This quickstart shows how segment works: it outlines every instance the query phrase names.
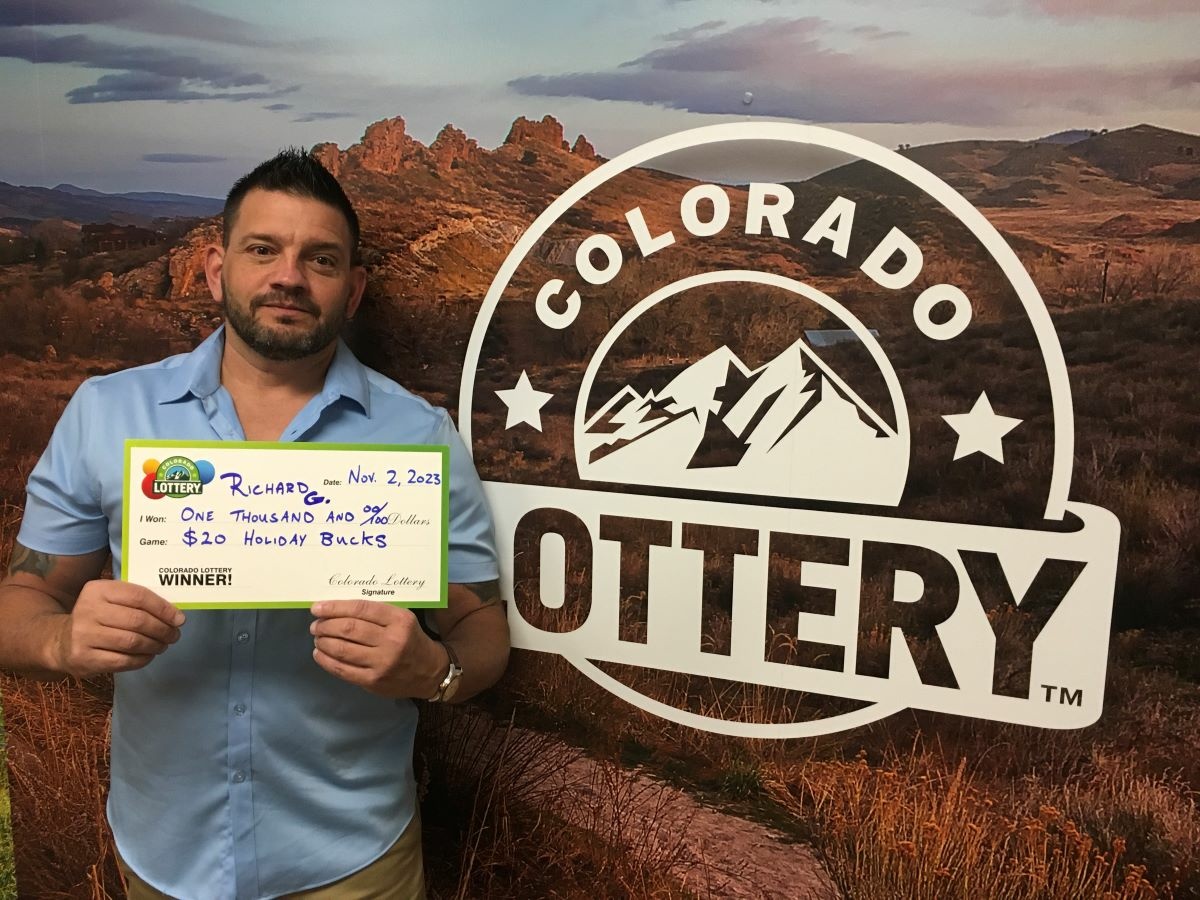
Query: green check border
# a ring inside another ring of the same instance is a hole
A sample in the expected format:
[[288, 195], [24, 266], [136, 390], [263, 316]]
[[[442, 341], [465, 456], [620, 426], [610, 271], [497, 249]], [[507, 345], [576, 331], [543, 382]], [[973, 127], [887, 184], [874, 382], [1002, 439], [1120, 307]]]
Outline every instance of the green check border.
[[[177, 440], [125, 439], [122, 508], [122, 579], [127, 580], [129, 560], [129, 523], [132, 456], [137, 449], [215, 449], [232, 450], [392, 452], [426, 453], [439, 456], [441, 476], [441, 554], [439, 599], [435, 601], [380, 600], [375, 602], [406, 608], [446, 608], [448, 600], [449, 474], [449, 445], [378, 444], [199, 440], [193, 441]], [[234, 601], [222, 603], [185, 602], [174, 604], [183, 609], [308, 609], [315, 601], [292, 601], [273, 603]]]

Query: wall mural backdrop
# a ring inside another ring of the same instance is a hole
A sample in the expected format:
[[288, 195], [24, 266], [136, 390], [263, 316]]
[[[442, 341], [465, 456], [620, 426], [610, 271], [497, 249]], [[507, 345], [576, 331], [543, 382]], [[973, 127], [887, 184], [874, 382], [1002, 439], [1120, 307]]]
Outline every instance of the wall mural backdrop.
[[[200, 267], [229, 184], [284, 145], [308, 147], [343, 183], [362, 217], [369, 297], [346, 336], [365, 361], [454, 413], [493, 504], [515, 654], [506, 680], [470, 707], [424, 709], [418, 752], [431, 891], [437, 897], [1200, 897], [1200, 672], [1190, 651], [1200, 633], [1200, 473], [1194, 449], [1200, 405], [1189, 383], [1200, 338], [1200, 69], [1194, 45], [1200, 12], [1174, 0], [989, 0], [911, 4], [632, 0], [628, 4], [410, 4], [386, 14], [372, 4], [42, 1], [0, 9], [0, 395], [3, 401], [0, 539], [6, 559], [20, 521], [25, 481], [65, 403], [82, 379], [188, 350], [220, 322]], [[12, 832], [0, 827], [0, 891], [40, 898], [124, 896], [104, 813], [110, 680], [46, 684], [2, 676]]]

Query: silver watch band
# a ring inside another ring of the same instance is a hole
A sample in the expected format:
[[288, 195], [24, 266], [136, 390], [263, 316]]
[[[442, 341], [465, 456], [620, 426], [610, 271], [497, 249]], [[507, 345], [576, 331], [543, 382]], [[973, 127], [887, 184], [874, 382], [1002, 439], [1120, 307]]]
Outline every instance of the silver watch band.
[[449, 667], [446, 675], [438, 687], [436, 692], [429, 702], [441, 702], [454, 693], [452, 687], [462, 675], [463, 671], [459, 663], [457, 655], [449, 644], [442, 642], [442, 646], [446, 651], [449, 661]]

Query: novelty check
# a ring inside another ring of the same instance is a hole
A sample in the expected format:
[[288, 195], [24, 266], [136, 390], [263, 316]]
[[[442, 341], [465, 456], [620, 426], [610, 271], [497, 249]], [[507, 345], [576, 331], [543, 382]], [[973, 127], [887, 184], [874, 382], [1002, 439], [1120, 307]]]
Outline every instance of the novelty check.
[[302, 608], [324, 599], [368, 599], [409, 607], [445, 607], [447, 595], [449, 449], [445, 446], [197, 441], [126, 440], [123, 519], [122, 579], [148, 587], [182, 608]]

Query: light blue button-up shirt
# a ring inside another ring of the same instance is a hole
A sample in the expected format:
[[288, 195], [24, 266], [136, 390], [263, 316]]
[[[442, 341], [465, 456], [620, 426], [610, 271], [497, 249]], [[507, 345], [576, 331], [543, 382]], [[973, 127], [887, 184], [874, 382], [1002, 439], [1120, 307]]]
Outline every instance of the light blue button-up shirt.
[[[120, 854], [142, 879], [174, 897], [202, 900], [275, 897], [337, 880], [367, 865], [388, 849], [411, 821], [416, 802], [411, 756], [417, 713], [414, 703], [384, 699], [327, 674], [312, 660], [311, 613], [303, 610], [190, 610], [179, 641], [141, 670], [115, 675], [108, 815]], [[108, 546], [120, 572], [124, 439], [244, 440], [231, 397], [219, 381], [224, 330], [218, 330], [193, 352], [84, 382], [69, 403], [31, 477], [19, 542], [32, 549], [58, 555], [84, 554]], [[359, 363], [345, 345], [340, 343], [321, 392], [304, 407], [281, 436], [282, 441], [444, 444], [450, 447], [449, 581], [471, 583], [498, 577], [492, 528], [477, 475], [448, 415]]]

